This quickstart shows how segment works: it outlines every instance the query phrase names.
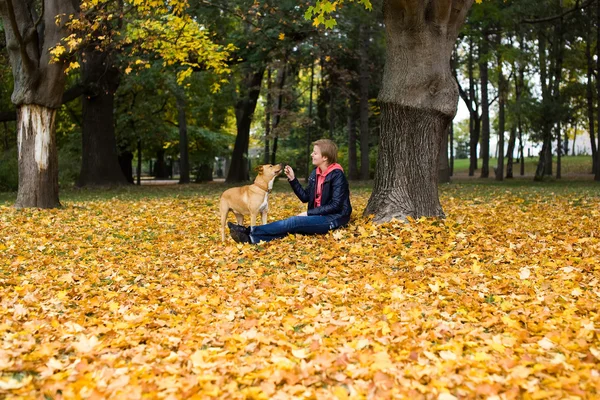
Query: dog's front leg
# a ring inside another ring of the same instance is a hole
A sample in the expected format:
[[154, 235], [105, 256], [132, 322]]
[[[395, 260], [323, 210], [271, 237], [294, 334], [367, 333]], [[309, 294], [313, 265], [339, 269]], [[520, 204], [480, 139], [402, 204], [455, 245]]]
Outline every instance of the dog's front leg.
[[265, 225], [267, 222], [267, 211], [265, 210], [264, 212], [263, 210], [261, 214], [262, 218], [262, 225]]
[[249, 226], [254, 227], [256, 224], [256, 220], [257, 214], [252, 214], [251, 212], [250, 217], [250, 221], [251, 225]]

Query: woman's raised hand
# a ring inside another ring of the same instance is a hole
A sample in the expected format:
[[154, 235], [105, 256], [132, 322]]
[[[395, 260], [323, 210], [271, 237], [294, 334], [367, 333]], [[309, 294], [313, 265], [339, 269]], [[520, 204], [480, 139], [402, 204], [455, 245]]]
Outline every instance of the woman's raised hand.
[[295, 179], [295, 175], [293, 169], [288, 165], [286, 165], [284, 171], [288, 179], [289, 180], [291, 181]]

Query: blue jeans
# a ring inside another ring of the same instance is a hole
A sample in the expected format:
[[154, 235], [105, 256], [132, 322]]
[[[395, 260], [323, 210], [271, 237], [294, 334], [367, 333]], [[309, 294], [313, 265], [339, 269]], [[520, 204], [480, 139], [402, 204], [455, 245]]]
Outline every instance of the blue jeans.
[[267, 242], [276, 239], [282, 238], [290, 234], [324, 234], [331, 230], [335, 229], [348, 223], [350, 217], [343, 217], [333, 218], [330, 216], [295, 216], [287, 219], [273, 222], [268, 224], [251, 227], [250, 239], [252, 243], [258, 243], [261, 241]]

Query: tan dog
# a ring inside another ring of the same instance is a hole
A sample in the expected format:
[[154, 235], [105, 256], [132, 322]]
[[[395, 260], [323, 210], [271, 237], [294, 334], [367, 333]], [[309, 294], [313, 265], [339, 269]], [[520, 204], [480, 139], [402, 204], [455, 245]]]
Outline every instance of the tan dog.
[[239, 225], [243, 225], [245, 215], [250, 215], [250, 226], [255, 226], [256, 218], [259, 213], [262, 215], [262, 224], [266, 224], [267, 220], [268, 206], [268, 196], [272, 189], [275, 178], [283, 171], [283, 164], [275, 165], [263, 165], [259, 166], [255, 169], [258, 173], [253, 184], [229, 189], [224, 192], [220, 198], [221, 233], [222, 241], [225, 241], [225, 229], [228, 212], [232, 210]]

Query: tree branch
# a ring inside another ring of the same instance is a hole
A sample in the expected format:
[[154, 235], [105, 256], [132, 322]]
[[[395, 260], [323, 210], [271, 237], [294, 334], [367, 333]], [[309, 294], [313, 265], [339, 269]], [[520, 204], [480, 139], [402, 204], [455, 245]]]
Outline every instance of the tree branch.
[[453, 0], [450, 13], [450, 18], [448, 24], [448, 32], [453, 38], [458, 36], [458, 33], [466, 18], [468, 12], [473, 4], [474, 0]]
[[33, 63], [26, 51], [26, 45], [22, 36], [19, 30], [18, 22], [17, 22], [12, 0], [5, 0], [6, 2], [9, 17], [12, 30], [19, 45], [22, 61], [26, 69], [30, 71], [33, 67]]
[[587, 7], [597, 0], [589, 0], [585, 3], [579, 6], [579, 0], [573, 8], [566, 11], [561, 14], [549, 17], [536, 19], [529, 19], [521, 20], [521, 23], [525, 23], [532, 24], [538, 23], [549, 22], [562, 18], [567, 15], [578, 10], [583, 9]]

